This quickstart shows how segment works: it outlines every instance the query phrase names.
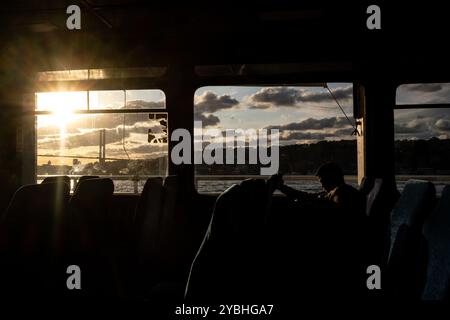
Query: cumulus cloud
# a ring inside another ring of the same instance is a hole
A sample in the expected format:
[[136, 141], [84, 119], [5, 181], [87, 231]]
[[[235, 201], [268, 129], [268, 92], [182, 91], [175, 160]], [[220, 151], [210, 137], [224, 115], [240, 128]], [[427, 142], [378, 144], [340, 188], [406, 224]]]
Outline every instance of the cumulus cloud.
[[349, 126], [348, 120], [344, 117], [332, 117], [328, 118], [317, 119], [313, 118], [309, 118], [300, 122], [295, 122], [284, 125], [278, 126], [271, 126], [267, 129], [291, 130], [319, 130], [327, 128], [341, 128]]
[[320, 119], [309, 118], [300, 122], [295, 122], [284, 125], [266, 127], [269, 129], [277, 129], [281, 131], [280, 138], [282, 140], [323, 140], [329, 138], [350, 138], [353, 128], [345, 117], [332, 117]]
[[[123, 126], [118, 126], [115, 128], [105, 128], [105, 132], [106, 144], [112, 144], [120, 141], [124, 138], [129, 139], [132, 134], [147, 134], [149, 129], [151, 129], [153, 133], [162, 133], [162, 127], [154, 122], [151, 122], [139, 122], [135, 123], [131, 126], [125, 126], [125, 132]], [[98, 146], [99, 142], [99, 129], [80, 129], [81, 133], [69, 134], [63, 139], [64, 147], [69, 149], [74, 148], [92, 146]], [[39, 138], [38, 143], [39, 148], [59, 148], [61, 143], [60, 135], [53, 134], [55, 135], [43, 136]]]
[[[273, 107], [296, 107], [303, 103], [331, 103], [335, 100], [328, 91], [320, 91], [316, 92], [299, 88], [287, 87], [271, 87], [267, 88], [264, 88], [253, 94], [249, 98], [250, 109], [265, 109]], [[343, 101], [348, 100], [352, 98], [353, 90], [352, 86], [345, 87], [340, 87], [332, 90], [333, 94], [338, 100]]]
[[294, 131], [288, 131], [287, 133], [280, 136], [280, 140], [322, 140], [331, 138], [336, 139], [355, 138], [351, 136], [353, 131], [350, 127], [346, 129], [341, 129], [333, 131], [327, 131], [323, 130], [314, 132]]
[[221, 110], [230, 109], [239, 105], [239, 101], [233, 98], [229, 95], [224, 95], [220, 96], [211, 91], [207, 91], [200, 95], [195, 97], [194, 106], [194, 121], [202, 121], [204, 127], [210, 126], [214, 126], [220, 123], [220, 119], [216, 116], [212, 114]]
[[126, 105], [127, 108], [144, 109], [161, 109], [165, 108], [165, 100], [155, 101], [154, 101], [135, 100], [131, 101], [128, 101]]
[[167, 151], [167, 145], [163, 144], [142, 144], [144, 145], [135, 146], [137, 147], [127, 148], [128, 152], [138, 154], [150, 154], [159, 153]]
[[429, 130], [429, 126], [427, 120], [423, 118], [418, 118], [408, 121], [409, 122], [396, 123], [394, 128], [396, 134], [409, 134], [418, 133]]
[[202, 121], [202, 124], [204, 127], [213, 126], [217, 125], [220, 121], [220, 119], [218, 117], [211, 114], [210, 115], [206, 115], [196, 110], [194, 112], [194, 120], [197, 121]]
[[397, 104], [431, 104], [448, 103], [450, 100], [450, 84], [446, 83], [424, 83], [422, 84], [405, 84], [400, 86], [398, 91], [397, 100]]
[[250, 96], [250, 101], [254, 102], [256, 105], [251, 107], [256, 108], [261, 104], [268, 106], [272, 105], [279, 106], [292, 106], [296, 104], [300, 95], [300, 90], [294, 88], [286, 87], [270, 87], [268, 88], [264, 88], [260, 90], [254, 94]]
[[214, 113], [220, 110], [226, 109], [230, 109], [237, 106], [240, 102], [238, 100], [233, 98], [229, 95], [224, 95], [220, 96], [211, 91], [206, 91], [201, 95], [195, 97], [195, 109], [202, 113], [210, 113], [208, 114]]
[[440, 119], [436, 121], [435, 125], [439, 130], [446, 131], [450, 131], [450, 121], [446, 119]]
[[443, 86], [441, 84], [437, 83], [424, 83], [422, 84], [408, 84], [401, 86], [407, 91], [427, 92], [436, 92], [442, 90]]

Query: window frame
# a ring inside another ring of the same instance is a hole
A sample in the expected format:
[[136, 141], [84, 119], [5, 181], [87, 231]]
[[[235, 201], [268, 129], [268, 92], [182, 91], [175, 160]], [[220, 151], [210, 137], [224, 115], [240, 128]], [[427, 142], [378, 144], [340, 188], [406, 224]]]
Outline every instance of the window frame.
[[[273, 79], [268, 81], [266, 77], [252, 76], [250, 82], [241, 82], [242, 80], [237, 77], [232, 76], [216, 77], [212, 77], [206, 81], [198, 81], [193, 91], [192, 104], [192, 112], [195, 113], [195, 93], [200, 89], [206, 87], [281, 87], [320, 87], [321, 84], [351, 84], [353, 88], [352, 103], [353, 105], [351, 118], [355, 120], [355, 126], [359, 128], [358, 120], [355, 116], [360, 113], [359, 104], [357, 98], [356, 89], [360, 84], [352, 78], [340, 77], [340, 79], [331, 79], [324, 81], [320, 77], [309, 81], [296, 74], [282, 75], [277, 74], [269, 76]], [[210, 177], [215, 177], [212, 175], [200, 175], [196, 174], [196, 164], [192, 164], [193, 181], [195, 186], [198, 187], [198, 176], [202, 176], [203, 180], [210, 180]], [[359, 174], [360, 170], [358, 156], [358, 147], [359, 149], [358, 139], [355, 139], [356, 143], [356, 152], [357, 158], [356, 169], [357, 171], [355, 175], [347, 176], [346, 174], [346, 179], [349, 177], [356, 177], [356, 183], [360, 184]], [[203, 194], [217, 195], [221, 192], [199, 192]], [[232, 175], [228, 175], [225, 179], [233, 180]], [[254, 176], [254, 178], [260, 178], [265, 176]], [[273, 80], [274, 78], [278, 78], [278, 80]], [[220, 176], [222, 179], [224, 176]]]
[[[34, 101], [33, 110], [25, 110], [23, 113], [24, 116], [30, 116], [34, 119], [33, 124], [34, 137], [33, 142], [34, 146], [32, 155], [34, 167], [33, 174], [34, 183], [37, 183], [38, 178], [37, 169], [38, 146], [37, 141], [37, 122], [38, 116], [52, 115], [54, 111], [36, 110], [37, 100], [37, 94], [44, 92], [48, 93], [55, 92], [86, 92], [86, 96], [87, 104], [85, 109], [74, 110], [72, 114], [86, 115], [109, 114], [136, 114], [165, 113], [167, 114], [167, 133], [169, 133], [169, 125], [170, 113], [167, 107], [167, 96], [165, 92], [162, 88], [154, 87], [137, 88], [133, 87], [125, 89], [107, 88], [102, 87], [101, 89], [96, 88], [91, 90], [76, 89], [66, 90], [43, 90], [35, 91], [33, 94], [35, 98]], [[164, 108], [126, 108], [126, 102], [127, 90], [131, 91], [140, 90], [158, 90], [162, 92], [164, 96]], [[124, 107], [120, 109], [90, 109], [90, 92], [97, 92], [100, 91], [124, 91]], [[131, 179], [134, 183], [134, 192], [114, 192], [115, 195], [134, 195], [139, 194], [138, 189], [138, 183], [143, 179]], [[166, 177], [168, 173], [170, 161], [169, 152], [169, 140], [167, 143], [167, 152]], [[71, 178], [71, 194], [79, 177]], [[150, 176], [145, 175], [144, 179], [146, 179]], [[155, 175], [155, 177], [159, 177], [161, 175]]]

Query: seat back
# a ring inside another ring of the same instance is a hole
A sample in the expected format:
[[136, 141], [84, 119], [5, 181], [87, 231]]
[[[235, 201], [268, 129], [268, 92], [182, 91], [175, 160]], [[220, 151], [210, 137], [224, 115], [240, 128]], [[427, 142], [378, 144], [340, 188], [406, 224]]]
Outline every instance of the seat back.
[[378, 200], [383, 184], [383, 180], [381, 179], [375, 179], [373, 185], [372, 189], [368, 193], [366, 197], [366, 215], [370, 217], [373, 213], [372, 209], [373, 210], [375, 202]]
[[80, 294], [90, 296], [102, 296], [115, 294], [113, 271], [115, 269], [113, 257], [115, 251], [112, 230], [114, 229], [112, 225], [114, 221], [109, 215], [109, 207], [114, 190], [114, 186], [112, 180], [107, 178], [100, 178], [98, 179], [89, 179], [81, 182], [72, 197], [69, 203], [68, 218], [65, 225], [68, 245], [66, 259], [68, 263], [79, 265], [83, 273], [84, 289]]
[[[189, 178], [184, 175], [166, 177], [163, 182], [161, 178], [148, 179], [138, 202], [135, 215], [135, 228], [137, 235], [135, 246], [137, 262], [136, 279], [135, 283], [138, 295], [146, 294], [156, 287], [163, 283], [179, 283], [184, 287], [189, 271], [190, 265], [201, 242], [204, 231], [198, 230], [201, 226], [196, 219], [200, 215], [195, 209], [197, 194], [194, 186]], [[182, 298], [182, 291], [178, 297]]]
[[98, 179], [99, 177], [100, 176], [88, 175], [84, 175], [86, 176], [81, 176], [78, 180], [78, 181], [74, 188], [74, 193], [75, 193], [78, 187], [81, 183], [82, 182], [86, 180], [94, 179]]
[[162, 214], [164, 190], [163, 189], [163, 178], [150, 178], [146, 181], [135, 211], [134, 224], [135, 236], [132, 249], [135, 255], [132, 259], [135, 260], [136, 265], [130, 266], [134, 274], [133, 285], [136, 287], [131, 290], [138, 289], [138, 295], [143, 294], [145, 290], [148, 290], [154, 283], [158, 273], [159, 267], [158, 258], [160, 246], [159, 244], [160, 222]]
[[58, 182], [60, 181], [65, 183], [70, 186], [70, 178], [67, 176], [51, 176], [53, 177], [49, 177], [43, 178], [45, 179], [41, 182], [42, 184], [49, 183], [53, 183]]
[[69, 199], [69, 188], [67, 184], [63, 183], [49, 183], [23, 186], [16, 191], [0, 223], [2, 230], [1, 235], [3, 240], [8, 241], [8, 246], [20, 245], [21, 249], [30, 252], [38, 253], [42, 250], [38, 248], [41, 245], [51, 245], [55, 244], [51, 237], [58, 235], [59, 230], [55, 229], [61, 221]]
[[42, 294], [54, 292], [57, 275], [62, 271], [58, 269], [63, 248], [62, 231], [62, 223], [69, 197], [69, 185], [60, 182], [54, 183], [48, 182], [43, 184], [27, 185], [18, 189], [14, 195], [0, 223], [0, 274], [2, 286], [2, 290], [11, 290], [8, 294], [23, 294], [27, 292], [31, 294], [36, 290]]
[[432, 207], [434, 205], [436, 192], [434, 186], [431, 182], [420, 180], [409, 180], [405, 185], [403, 192], [400, 197], [391, 214], [390, 227], [391, 250], [396, 239], [399, 228], [404, 224], [415, 231], [421, 230], [424, 222]]
[[359, 186], [359, 191], [363, 194], [367, 196], [372, 189], [374, 184], [374, 178], [370, 177], [364, 176], [361, 181], [361, 182]]
[[78, 184], [77, 188], [70, 201], [70, 206], [73, 208], [81, 211], [82, 216], [87, 219], [94, 219], [103, 218], [107, 213], [107, 209], [114, 191], [114, 185], [111, 179], [107, 178], [95, 178], [91, 179], [87, 179]]
[[239, 185], [234, 185], [221, 194], [217, 199], [207, 232], [192, 264], [188, 282], [185, 293], [186, 299], [199, 302], [236, 301], [251, 297], [257, 300], [259, 295], [265, 296], [264, 288], [266, 275], [266, 264], [260, 262], [263, 257], [264, 245], [262, 239], [263, 228], [267, 203], [265, 198], [267, 190], [263, 181], [258, 180], [250, 182], [244, 182]]
[[429, 300], [443, 300], [449, 298], [450, 288], [450, 186], [446, 185], [442, 192], [441, 198], [432, 214], [424, 225], [423, 231], [427, 244], [427, 267], [426, 282], [424, 290], [422, 294], [422, 299]]
[[430, 213], [435, 203], [435, 188], [433, 184], [427, 181], [415, 180], [409, 180], [406, 184], [403, 192], [391, 215], [391, 245], [386, 272], [387, 293], [394, 297], [410, 298], [415, 299], [419, 298], [424, 286], [425, 280], [426, 243], [422, 232], [422, 228], [425, 220]]

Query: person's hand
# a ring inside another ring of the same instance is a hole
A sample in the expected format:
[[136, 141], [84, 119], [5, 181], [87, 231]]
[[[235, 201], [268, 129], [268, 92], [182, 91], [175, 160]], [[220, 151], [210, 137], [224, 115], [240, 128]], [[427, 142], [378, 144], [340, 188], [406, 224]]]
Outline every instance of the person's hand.
[[273, 174], [267, 181], [267, 185], [270, 191], [272, 192], [276, 190], [276, 189], [280, 189], [282, 185], [283, 187], [284, 182], [281, 174]]

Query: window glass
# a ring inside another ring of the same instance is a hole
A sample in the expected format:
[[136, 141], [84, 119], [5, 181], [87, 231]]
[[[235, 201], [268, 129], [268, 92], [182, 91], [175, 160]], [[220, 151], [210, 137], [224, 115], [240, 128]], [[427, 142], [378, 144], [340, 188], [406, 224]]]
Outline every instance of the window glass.
[[[353, 114], [353, 88], [351, 83], [328, 83], [329, 87], [349, 118], [347, 119], [328, 90], [323, 85], [315, 84], [300, 86], [215, 86], [198, 88], [194, 98], [194, 121], [201, 121], [203, 130], [216, 129], [223, 135], [221, 142], [226, 149], [226, 130], [279, 129], [279, 171], [283, 173], [287, 184], [300, 189], [310, 191], [319, 191], [321, 187], [314, 175], [319, 165], [327, 161], [334, 161], [342, 166], [348, 182], [356, 184], [357, 165], [356, 156], [356, 139], [352, 134], [354, 125]], [[262, 164], [243, 164], [228, 164], [225, 158], [224, 164], [215, 164], [209, 165], [204, 162], [195, 166], [196, 181], [199, 192], [221, 192], [231, 185], [246, 178], [260, 176]], [[236, 140], [245, 139], [246, 159], [248, 159], [254, 137], [247, 135]], [[239, 148], [236, 141], [234, 153], [236, 155]], [[202, 143], [207, 146], [210, 141], [203, 139]]]
[[[151, 176], [165, 176], [167, 172], [167, 130], [168, 114], [163, 110], [157, 114], [146, 112], [120, 113], [123, 104], [118, 104], [119, 98], [124, 98], [125, 90], [113, 91], [89, 92], [90, 96], [97, 95], [98, 100], [94, 102], [114, 111], [117, 105], [117, 112], [101, 113], [82, 113], [79, 109], [71, 106], [79, 105], [69, 101], [71, 97], [78, 97], [78, 93], [61, 93], [36, 94], [37, 109], [52, 112], [48, 114], [36, 114], [37, 157], [37, 180], [41, 182], [46, 176], [57, 175], [68, 175], [74, 180], [83, 175], [98, 175], [112, 178], [115, 184], [115, 192], [122, 193], [141, 191], [146, 179]], [[87, 96], [85, 92], [79, 99], [80, 105], [83, 97], [87, 100]]]

